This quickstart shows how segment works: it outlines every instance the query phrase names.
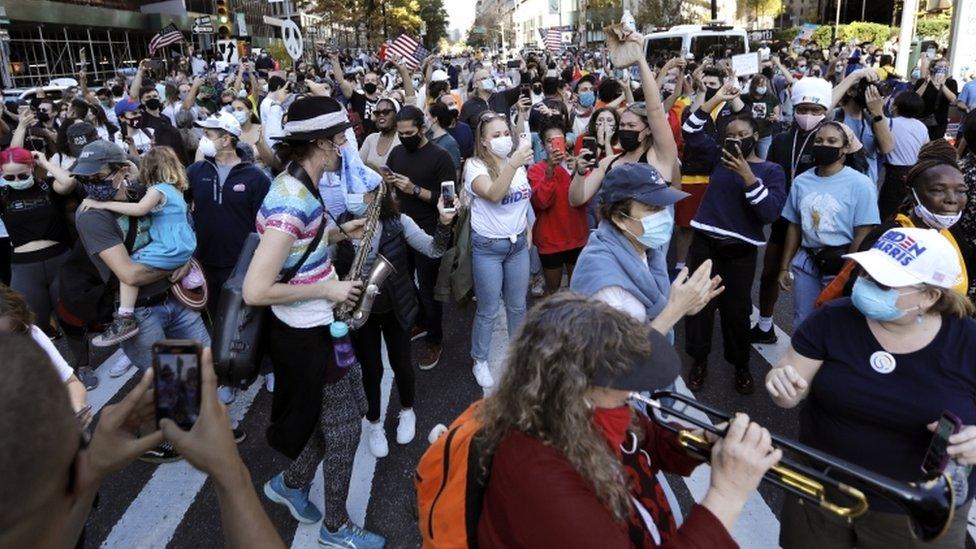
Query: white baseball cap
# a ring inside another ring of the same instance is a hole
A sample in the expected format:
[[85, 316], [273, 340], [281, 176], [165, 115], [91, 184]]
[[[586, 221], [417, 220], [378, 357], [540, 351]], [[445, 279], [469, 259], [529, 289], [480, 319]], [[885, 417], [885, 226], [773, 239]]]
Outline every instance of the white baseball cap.
[[949, 289], [958, 284], [962, 277], [962, 271], [958, 254], [955, 247], [935, 229], [897, 228], [886, 231], [875, 243], [870, 250], [845, 255], [844, 257], [856, 261], [874, 280], [883, 285], [895, 288], [923, 284]]
[[833, 88], [829, 82], [821, 78], [813, 77], [804, 77], [794, 83], [791, 97], [792, 103], [795, 106], [802, 104], [813, 104], [820, 105], [829, 110], [831, 105]]
[[441, 69], [437, 69], [432, 72], [430, 78], [431, 82], [447, 81], [449, 80], [449, 76], [447, 72]]
[[216, 114], [209, 117], [202, 121], [195, 122], [196, 126], [207, 129], [216, 129], [225, 131], [236, 137], [240, 137], [242, 130], [240, 124], [234, 116], [225, 111], [221, 110]]

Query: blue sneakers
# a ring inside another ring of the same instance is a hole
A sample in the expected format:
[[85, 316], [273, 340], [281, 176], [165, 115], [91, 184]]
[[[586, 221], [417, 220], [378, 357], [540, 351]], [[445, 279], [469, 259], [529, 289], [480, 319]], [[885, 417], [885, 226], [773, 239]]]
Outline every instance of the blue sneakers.
[[294, 518], [301, 523], [313, 524], [323, 519], [322, 513], [308, 498], [308, 486], [304, 489], [293, 489], [286, 486], [283, 479], [283, 473], [280, 473], [264, 484], [264, 494], [272, 501], [286, 506]]
[[385, 544], [385, 538], [377, 534], [369, 532], [358, 526], [350, 521], [348, 521], [335, 533], [330, 533], [323, 524], [321, 528], [318, 542], [322, 547], [337, 549], [381, 549]]

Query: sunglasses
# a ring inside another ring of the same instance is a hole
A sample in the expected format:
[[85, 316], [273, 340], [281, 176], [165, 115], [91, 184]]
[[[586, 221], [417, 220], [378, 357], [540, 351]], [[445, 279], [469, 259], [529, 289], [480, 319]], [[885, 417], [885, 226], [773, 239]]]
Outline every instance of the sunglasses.
[[4, 174], [3, 177], [4, 180], [9, 182], [18, 181], [26, 181], [31, 177], [31, 173], [22, 173], [20, 174]]
[[386, 116], [394, 113], [396, 112], [392, 109], [377, 109], [372, 112], [376, 116]]
[[492, 111], [486, 111], [479, 116], [479, 122], [483, 122], [497, 118], [505, 118], [505, 115]]

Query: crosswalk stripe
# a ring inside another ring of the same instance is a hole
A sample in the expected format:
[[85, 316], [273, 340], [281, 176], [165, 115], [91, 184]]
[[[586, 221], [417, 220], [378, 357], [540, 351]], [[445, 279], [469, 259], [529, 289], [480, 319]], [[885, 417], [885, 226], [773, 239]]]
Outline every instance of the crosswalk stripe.
[[116, 365], [119, 361], [128, 361], [121, 349], [119, 349], [94, 370], [99, 379], [99, 384], [94, 391], [88, 391], [88, 402], [91, 406], [93, 415], [98, 413], [116, 394], [136, 372], [138, 368], [132, 367], [122, 376], [115, 378], [110, 377], [108, 373], [110, 369]]
[[[169, 543], [187, 511], [207, 479], [207, 475], [195, 469], [185, 459], [174, 463], [161, 464], [116, 524], [101, 546], [106, 549], [123, 548], [164, 547]], [[240, 422], [246, 414], [263, 384], [255, 381], [246, 391], [241, 392], [229, 408], [231, 420]]]
[[[777, 341], [774, 345], [757, 344], [753, 344], [753, 348], [766, 360], [771, 367], [775, 366], [788, 348], [791, 340], [789, 335], [782, 330], [774, 322], [773, 329], [777, 337]], [[751, 319], [751, 323], [754, 324], [758, 321], [759, 311], [754, 305]]]

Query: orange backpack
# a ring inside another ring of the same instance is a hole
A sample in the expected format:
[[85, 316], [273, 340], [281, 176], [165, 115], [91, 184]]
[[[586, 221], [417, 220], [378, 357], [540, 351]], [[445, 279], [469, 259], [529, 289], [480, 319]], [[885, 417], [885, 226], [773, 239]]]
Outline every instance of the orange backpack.
[[481, 467], [480, 439], [478, 435], [482, 423], [474, 417], [481, 400], [470, 405], [426, 451], [417, 465], [415, 483], [419, 516], [418, 524], [422, 535], [424, 548], [456, 549], [477, 547], [477, 526], [488, 476]]

